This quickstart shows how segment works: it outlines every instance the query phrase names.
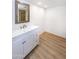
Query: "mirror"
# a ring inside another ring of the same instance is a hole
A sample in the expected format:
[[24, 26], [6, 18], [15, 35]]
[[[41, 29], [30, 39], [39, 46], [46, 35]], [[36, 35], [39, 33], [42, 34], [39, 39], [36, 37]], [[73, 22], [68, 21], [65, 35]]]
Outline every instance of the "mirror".
[[15, 5], [15, 22], [16, 24], [20, 23], [24, 23], [29, 22], [29, 4], [22, 3], [16, 0]]

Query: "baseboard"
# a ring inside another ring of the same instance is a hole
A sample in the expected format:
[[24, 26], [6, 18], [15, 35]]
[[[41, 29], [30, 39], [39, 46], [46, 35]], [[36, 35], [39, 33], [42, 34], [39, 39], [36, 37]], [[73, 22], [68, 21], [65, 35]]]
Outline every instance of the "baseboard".
[[47, 33], [48, 33], [55, 36], [60, 37], [58, 38], [66, 39], [66, 37], [63, 37], [58, 35], [54, 33], [51, 33], [46, 31], [40, 34]]

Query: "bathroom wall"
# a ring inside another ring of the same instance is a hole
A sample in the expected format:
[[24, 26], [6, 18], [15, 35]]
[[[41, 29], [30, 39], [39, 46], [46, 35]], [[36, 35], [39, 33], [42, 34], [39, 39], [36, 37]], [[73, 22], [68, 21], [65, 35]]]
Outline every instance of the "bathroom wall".
[[38, 26], [39, 26], [40, 33], [42, 33], [44, 30], [44, 22], [43, 24], [45, 16], [44, 13], [45, 13], [44, 9], [37, 6], [31, 4], [30, 7], [30, 24], [32, 24]]
[[[30, 4], [30, 22], [26, 23], [16, 24], [15, 23], [15, 2], [14, 1], [16, 0], [13, 0], [13, 15], [12, 26], [12, 30], [13, 32], [18, 29], [20, 29], [20, 26], [24, 26], [22, 25], [25, 24], [27, 26], [34, 25], [39, 26], [39, 31], [40, 33], [43, 32], [43, 28], [45, 28], [41, 25], [43, 25], [44, 15], [44, 9], [34, 5]], [[24, 0], [24, 2], [25, 2], [25, 1]], [[27, 2], [26, 1], [26, 3], [27, 3]]]
[[66, 7], [64, 6], [59, 6], [51, 8], [50, 8], [46, 10], [46, 16], [45, 14], [46, 18], [45, 29], [47, 32], [53, 33], [57, 35], [62, 37], [66, 37]]
[[[13, 32], [14, 31], [21, 28], [19, 27], [24, 25], [22, 24], [26, 24], [26, 26], [30, 26], [31, 24], [34, 25], [39, 26], [39, 31], [41, 34], [44, 30], [45, 31], [56, 34], [57, 35], [62, 37], [66, 37], [66, 7], [64, 6], [56, 6], [51, 8], [45, 9], [44, 9], [32, 4], [30, 4], [30, 22], [26, 23], [19, 24], [15, 24], [15, 2], [14, 1], [16, 0], [13, 0], [13, 14], [12, 27]], [[27, 1], [28, 1], [29, 0], [27, 0]], [[25, 2], [25, 1], [24, 0], [24, 2]], [[26, 3], [27, 3], [27, 2], [26, 1]]]

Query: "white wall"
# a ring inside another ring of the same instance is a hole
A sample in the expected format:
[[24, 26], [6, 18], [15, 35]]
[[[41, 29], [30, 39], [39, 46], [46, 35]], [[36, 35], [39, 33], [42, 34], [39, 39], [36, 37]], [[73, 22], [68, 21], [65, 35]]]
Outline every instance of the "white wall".
[[64, 37], [66, 36], [66, 10], [65, 6], [59, 6], [51, 8], [45, 9], [39, 7], [34, 5], [30, 4], [30, 22], [26, 23], [18, 24], [15, 24], [15, 3], [14, 5], [15, 1], [14, 3], [15, 0], [13, 0], [13, 19], [12, 26], [13, 24], [12, 28], [14, 32], [15, 30], [20, 29], [20, 25], [21, 26], [24, 24], [26, 24], [28, 26], [32, 24], [33, 25], [39, 26], [40, 33], [43, 33], [41, 32], [45, 31], [56, 34], [57, 35]]
[[13, 0], [13, 15], [12, 26], [12, 30], [13, 32], [18, 29], [20, 29], [20, 26], [23, 26], [23, 24], [27, 25], [25, 26], [30, 26], [31, 24], [34, 25], [39, 26], [40, 30], [39, 28], [40, 32], [44, 32], [43, 31], [42, 29], [45, 27], [42, 26], [43, 22], [44, 14], [44, 9], [34, 5], [30, 4], [30, 22], [26, 23], [18, 24], [15, 24], [15, 2], [14, 1], [16, 0]]
[[48, 32], [53, 33], [60, 36], [65, 37], [66, 37], [66, 10], [65, 6], [60, 6], [56, 7], [47, 9], [46, 14], [46, 19], [45, 30]]
[[44, 11], [45, 13], [44, 9], [37, 6], [35, 6], [31, 4], [30, 7], [30, 23], [35, 25], [40, 27], [38, 28], [41, 30], [40, 33], [44, 31], [43, 28], [44, 30], [44, 22], [43, 24], [44, 16]]

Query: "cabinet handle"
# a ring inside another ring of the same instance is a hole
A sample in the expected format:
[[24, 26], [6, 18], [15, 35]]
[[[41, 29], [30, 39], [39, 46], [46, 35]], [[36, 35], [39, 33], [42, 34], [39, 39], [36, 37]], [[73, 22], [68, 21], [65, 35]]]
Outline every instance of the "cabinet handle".
[[26, 42], [25, 40], [22, 44], [26, 43]]

